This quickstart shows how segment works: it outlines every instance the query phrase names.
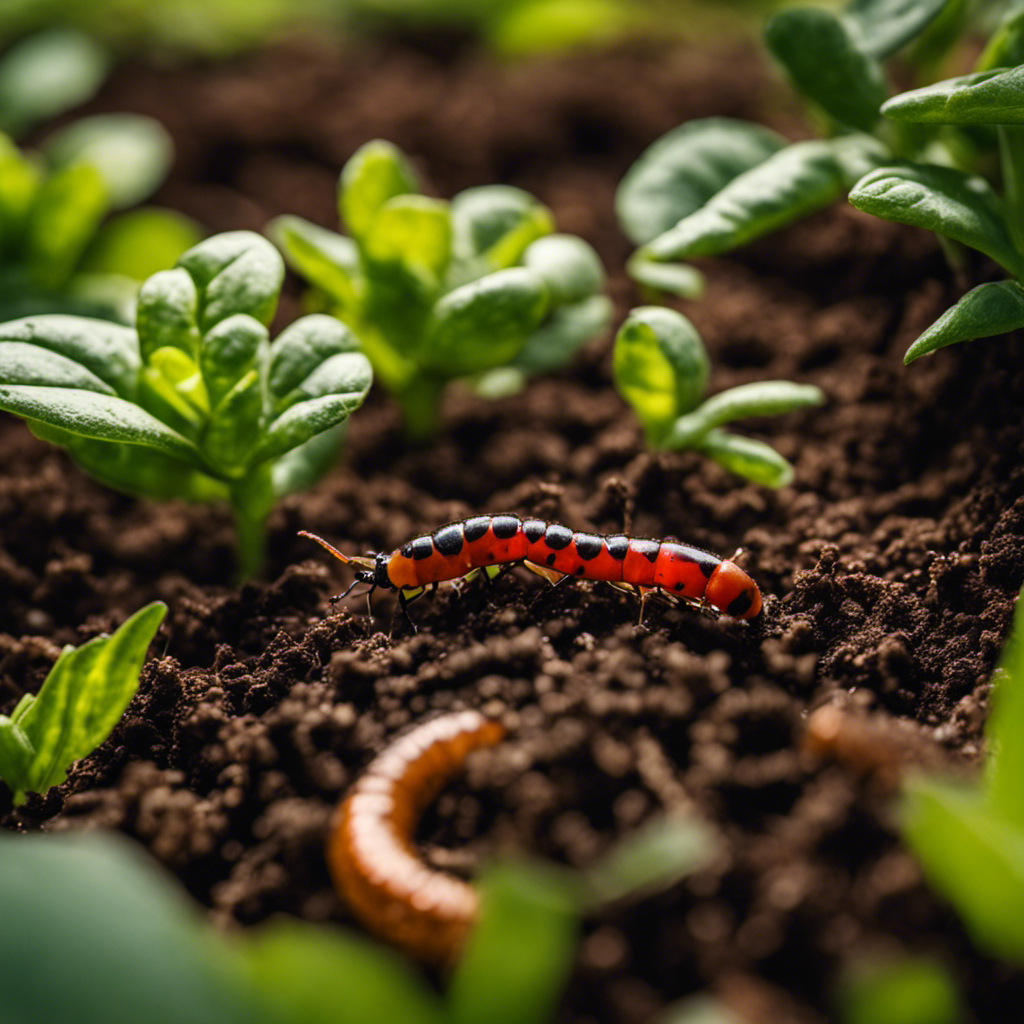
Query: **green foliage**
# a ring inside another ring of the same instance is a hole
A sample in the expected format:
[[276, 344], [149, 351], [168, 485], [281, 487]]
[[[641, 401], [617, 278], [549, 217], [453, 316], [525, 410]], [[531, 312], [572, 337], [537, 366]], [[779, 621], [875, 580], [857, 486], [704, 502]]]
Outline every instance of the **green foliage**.
[[844, 978], [839, 995], [842, 1024], [959, 1024], [964, 1018], [964, 1009], [956, 986], [948, 971], [937, 961], [923, 956], [892, 961], [861, 963]]
[[822, 404], [824, 396], [818, 387], [782, 381], [765, 381], [734, 387], [702, 401], [711, 367], [702, 340], [690, 321], [678, 312], [662, 307], [638, 307], [632, 311], [617, 333], [614, 352], [614, 373], [618, 390], [639, 416], [649, 446], [670, 450], [693, 449], [702, 452], [730, 470], [756, 482], [777, 488], [792, 482], [792, 466], [773, 449], [763, 443], [718, 429], [724, 424], [740, 419], [777, 414]]
[[101, 634], [77, 648], [65, 646], [37, 695], [25, 694], [9, 717], [0, 715], [0, 776], [14, 792], [16, 804], [23, 801], [27, 792], [43, 793], [63, 781], [69, 764], [91, 753], [110, 733], [139, 686], [139, 674], [146, 651], [166, 612], [166, 605], [157, 601], [135, 613], [112, 635]]
[[244, 577], [256, 573], [262, 560], [264, 520], [276, 498], [297, 486], [307, 486], [328, 468], [342, 423], [364, 400], [373, 374], [352, 333], [331, 316], [311, 315], [292, 323], [271, 346], [267, 328], [275, 310], [285, 268], [276, 250], [263, 237], [244, 231], [214, 236], [182, 254], [176, 268], [152, 275], [140, 289], [135, 329], [91, 319], [59, 315], [31, 317], [0, 325], [0, 408], [24, 417], [36, 435], [64, 446], [83, 468], [110, 486], [147, 497], [230, 502], [238, 524], [239, 570]]
[[827, 137], [790, 144], [757, 126], [718, 118], [684, 124], [649, 147], [623, 180], [617, 196], [617, 210], [624, 229], [641, 247], [628, 265], [631, 274], [646, 287], [693, 297], [699, 290], [699, 276], [657, 271], [658, 264], [727, 252], [804, 217], [838, 199], [869, 171], [918, 154], [937, 133], [897, 132], [879, 114], [888, 94], [881, 61], [919, 36], [957, 0], [853, 0], [840, 12], [818, 7], [790, 7], [773, 16], [765, 29], [766, 44], [793, 84], [821, 121]]
[[[482, 916], [446, 992], [439, 994], [404, 959], [372, 942], [343, 931], [282, 919], [230, 938], [202, 924], [177, 886], [125, 839], [115, 834], [90, 833], [30, 836], [0, 835], [0, 900], [6, 925], [0, 932], [0, 973], [4, 1018], [12, 1024], [133, 1024], [142, 1019], [159, 1024], [237, 1024], [374, 1024], [382, 1020], [414, 1024], [540, 1024], [552, 1018], [573, 957], [583, 894], [592, 889], [568, 869], [511, 864], [493, 866], [481, 879]], [[595, 865], [595, 872], [617, 880], [608, 891], [622, 897], [632, 885], [642, 890], [671, 881], [707, 862], [715, 848], [702, 825], [673, 819], [641, 831], [636, 852], [629, 837], [613, 853], [614, 871]]]
[[269, 229], [293, 267], [314, 287], [314, 302], [338, 316], [361, 341], [379, 379], [401, 404], [409, 434], [420, 439], [436, 431], [439, 397], [449, 381], [460, 378], [476, 379], [482, 390], [495, 392], [493, 371], [506, 375], [502, 387], [568, 363], [579, 346], [606, 327], [611, 305], [601, 292], [604, 271], [593, 249], [579, 238], [554, 234], [550, 212], [526, 192], [507, 186], [473, 188], [460, 193], [449, 203], [420, 195], [414, 172], [405, 157], [389, 143], [375, 140], [356, 152], [341, 172], [338, 206], [350, 236], [336, 234], [296, 217], [280, 217]]
[[991, 714], [986, 731], [989, 752], [984, 779], [978, 784], [925, 775], [912, 776], [904, 785], [903, 832], [933, 886], [955, 905], [977, 944], [993, 955], [1024, 963], [1024, 733], [1024, 601], [1018, 599], [1013, 629], [994, 679]]

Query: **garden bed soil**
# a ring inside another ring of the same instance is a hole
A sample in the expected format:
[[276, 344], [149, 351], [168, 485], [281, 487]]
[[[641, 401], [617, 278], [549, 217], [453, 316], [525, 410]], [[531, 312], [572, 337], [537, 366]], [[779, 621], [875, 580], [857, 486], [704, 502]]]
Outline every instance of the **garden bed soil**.
[[[989, 680], [1024, 576], [1023, 353], [1019, 337], [958, 346], [904, 369], [901, 356], [918, 332], [958, 294], [933, 239], [838, 206], [725, 260], [707, 262], [707, 297], [681, 306], [702, 332], [713, 360], [712, 390], [771, 377], [817, 383], [829, 398], [824, 408], [748, 425], [795, 463], [795, 484], [773, 494], [690, 454], [652, 454], [611, 385], [609, 337], [591, 343], [571, 368], [496, 403], [453, 389], [445, 404], [443, 433], [422, 450], [404, 445], [395, 406], [379, 390], [353, 419], [342, 463], [313, 491], [286, 499], [273, 514], [267, 580], [231, 589], [231, 524], [224, 511], [136, 501], [101, 488], [12, 418], [0, 422], [0, 711], [38, 687], [61, 646], [111, 629], [154, 597], [170, 605], [135, 698], [110, 740], [74, 768], [65, 784], [17, 810], [0, 794], [2, 825], [17, 830], [114, 827], [140, 840], [224, 926], [257, 923], [278, 912], [352, 925], [326, 874], [322, 841], [336, 800], [394, 734], [438, 710], [473, 707], [504, 716], [513, 734], [500, 748], [480, 755], [428, 813], [420, 837], [431, 863], [468, 874], [481, 856], [510, 850], [583, 866], [659, 810], [696, 812], [723, 841], [715, 863], [665, 892], [592, 915], [557, 1021], [640, 1024], [670, 1001], [701, 990], [715, 993], [751, 1021], [827, 1021], [843, 969], [858, 958], [933, 953], [950, 966], [978, 1021], [1006, 1019], [1006, 1006], [1024, 1006], [1023, 975], [979, 954], [898, 839], [892, 794], [894, 737], [910, 757], [971, 768], [979, 761]], [[618, 320], [640, 297], [621, 271], [629, 249], [612, 216], [614, 184], [653, 138], [689, 117], [720, 115], [754, 118], [799, 135], [799, 117], [753, 51], [640, 46], [502, 68], [468, 51], [442, 55], [399, 46], [293, 41], [218, 68], [122, 67], [89, 110], [133, 109], [159, 117], [173, 134], [180, 162], [156, 200], [196, 216], [213, 230], [260, 229], [271, 216], [292, 211], [332, 227], [338, 168], [364, 140], [386, 136], [408, 151], [435, 195], [500, 180], [530, 189], [554, 210], [560, 228], [590, 239], [608, 264]], [[633, 599], [606, 586], [579, 584], [551, 591], [526, 572], [415, 604], [416, 636], [399, 619], [389, 640], [389, 598], [328, 604], [348, 575], [296, 531], [310, 528], [352, 552], [389, 549], [456, 516], [505, 509], [561, 521], [575, 528], [676, 537], [740, 559], [766, 593], [764, 617], [749, 624], [652, 603], [640, 628]], [[872, 725], [868, 755], [888, 768], [815, 755], [802, 742], [808, 712], [827, 703]], [[296, 316], [298, 289], [292, 281], [279, 320]]]

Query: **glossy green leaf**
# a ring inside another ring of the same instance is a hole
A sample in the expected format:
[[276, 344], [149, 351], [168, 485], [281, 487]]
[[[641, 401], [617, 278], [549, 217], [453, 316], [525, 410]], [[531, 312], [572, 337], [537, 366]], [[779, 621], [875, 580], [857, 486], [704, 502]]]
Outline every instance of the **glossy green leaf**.
[[62, 167], [78, 163], [88, 163], [97, 169], [105, 183], [109, 200], [114, 207], [123, 208], [136, 205], [152, 194], [168, 174], [174, 158], [173, 143], [169, 134], [157, 121], [141, 115], [122, 113], [97, 115], [77, 120], [50, 135], [44, 145], [44, 152], [53, 166]]
[[393, 198], [382, 204], [367, 227], [362, 241], [364, 254], [367, 259], [381, 264], [397, 263], [423, 279], [428, 288], [439, 287], [452, 256], [452, 224], [448, 204], [423, 196], [407, 195]]
[[242, 377], [254, 370], [261, 354], [268, 344], [268, 334], [266, 328], [258, 321], [244, 314], [239, 314], [218, 322], [202, 339], [199, 352], [199, 364], [211, 405], [217, 405]]
[[1004, 333], [1024, 327], [1024, 287], [1014, 281], [1000, 281], [982, 284], [968, 292], [917, 338], [908, 350], [904, 358], [906, 364], [949, 345]]
[[738, 175], [755, 167], [784, 146], [786, 141], [782, 136], [759, 125], [728, 118], [715, 117], [692, 120], [674, 129], [651, 145], [635, 162], [620, 183], [614, 200], [619, 221], [627, 235], [636, 244], [646, 243], [699, 209]]
[[0, 385], [0, 408], [26, 418], [61, 428], [83, 437], [146, 446], [191, 462], [196, 461], [197, 453], [193, 444], [137, 405], [117, 397], [101, 395], [85, 390], [27, 385]]
[[157, 272], [140, 287], [137, 304], [136, 323], [142, 356], [148, 362], [153, 352], [166, 347], [174, 347], [193, 358], [198, 354], [200, 333], [198, 325], [199, 309], [199, 292], [191, 275], [182, 268]]
[[39, 121], [44, 121], [89, 99], [99, 88], [109, 69], [110, 59], [101, 47], [85, 34], [71, 29], [56, 28], [29, 36], [8, 49], [0, 63], [0, 127], [17, 135]]
[[268, 326], [276, 309], [284, 274], [283, 260], [272, 244], [261, 236], [249, 231], [236, 231], [215, 235], [184, 253], [178, 262], [193, 278], [201, 294], [199, 325], [204, 332], [221, 320], [238, 313], [248, 314]]
[[56, 171], [44, 178], [35, 194], [29, 215], [26, 259], [35, 277], [45, 287], [60, 289], [66, 284], [109, 207], [108, 193], [100, 173], [89, 164], [76, 164]]
[[361, 238], [368, 230], [381, 206], [396, 196], [418, 193], [419, 189], [415, 174], [405, 157], [395, 146], [385, 140], [374, 140], [361, 147], [344, 166], [339, 183], [339, 211], [343, 222], [354, 237]]
[[877, 169], [864, 177], [850, 192], [849, 200], [857, 208], [883, 218], [935, 231], [989, 255], [1017, 277], [1024, 277], [1024, 254], [1017, 252], [1006, 225], [1002, 204], [984, 178], [952, 168], [932, 165], [906, 163]]
[[888, 117], [898, 120], [930, 124], [1024, 124], [1024, 66], [1008, 70], [1001, 69], [979, 72], [938, 82], [922, 88], [897, 95], [884, 104], [882, 112]]
[[0, 345], [0, 382], [7, 384], [39, 385], [57, 388], [80, 388], [102, 394], [115, 395], [112, 388], [79, 363], [55, 352], [22, 342], [6, 340]]
[[547, 873], [538, 868], [505, 865], [489, 869], [480, 880], [481, 918], [468, 941], [448, 991], [448, 1009], [450, 1024], [534, 1024], [551, 1019], [571, 968], [578, 931], [576, 902], [560, 875]]
[[777, 488], [789, 485], [793, 481], [794, 471], [792, 465], [772, 447], [762, 441], [714, 428], [703, 435], [692, 444], [693, 449], [706, 455], [730, 471], [760, 485]]
[[662, 294], [677, 295], [692, 299], [701, 298], [705, 289], [705, 277], [695, 266], [683, 263], [666, 263], [644, 258], [642, 249], [627, 260], [627, 274], [655, 296]]
[[851, 170], [865, 171], [885, 154], [877, 142], [864, 135], [842, 139], [799, 142], [780, 150], [752, 169], [736, 177], [702, 207], [640, 250], [641, 256], [661, 260], [674, 260], [726, 252], [790, 223], [835, 201], [858, 176], [850, 176]]
[[138, 845], [114, 832], [75, 832], [56, 834], [0, 835], [0, 899], [5, 925], [0, 932], [0, 988], [3, 992], [4, 1020], [10, 1024], [140, 1024], [222, 1024], [245, 1021], [249, 1024], [270, 1024], [269, 1020], [238, 994], [222, 964], [227, 951], [217, 946], [213, 932], [201, 926], [198, 914], [181, 889]]
[[303, 382], [333, 355], [359, 352], [359, 342], [351, 330], [333, 317], [320, 314], [311, 314], [294, 322], [282, 331], [272, 346], [267, 375], [268, 388], [279, 409], [307, 395], [301, 389]]
[[384, 947], [333, 928], [318, 928], [283, 919], [250, 931], [240, 946], [250, 973], [251, 984], [282, 1024], [369, 1024], [375, 1020], [407, 1024], [444, 1024], [446, 1019], [439, 999], [407, 962]]
[[904, 782], [903, 833], [923, 867], [929, 882], [956, 907], [977, 945], [989, 953], [1019, 963], [1024, 962], [1024, 830], [989, 806], [975, 788], [924, 777], [914, 777]]
[[736, 420], [754, 417], [777, 415], [796, 410], [821, 405], [826, 400], [823, 392], [814, 385], [803, 385], [781, 380], [760, 381], [731, 388], [712, 396], [691, 412], [676, 419], [662, 443], [666, 448], [683, 448], [691, 446], [710, 430]]
[[[15, 793], [16, 802], [21, 802], [28, 791], [43, 793], [63, 780], [70, 763], [91, 753], [112, 731], [138, 686], [140, 670], [148, 647], [167, 610], [163, 602], [154, 602], [132, 615], [113, 635], [102, 634], [77, 648], [66, 646], [36, 696], [21, 701], [12, 720], [19, 733], [18, 741], [27, 740], [33, 754], [19, 777], [3, 779]], [[11, 721], [0, 715], [0, 731], [7, 729]]]
[[203, 238], [203, 232], [195, 221], [175, 211], [157, 208], [140, 208], [114, 217], [101, 227], [88, 248], [82, 263], [83, 271], [96, 274], [115, 274], [140, 282], [174, 264], [185, 251], [198, 243]]
[[700, 336], [690, 321], [681, 314], [664, 306], [635, 307], [617, 332], [614, 350], [614, 377], [619, 392], [632, 407], [640, 420], [649, 443], [659, 443], [672, 422], [682, 413], [694, 407], [701, 400], [710, 372], [710, 362]]
[[862, 963], [847, 971], [842, 981], [838, 999], [843, 1024], [906, 1024], [912, 1020], [916, 1024], [960, 1024], [964, 1019], [964, 1008], [952, 975], [938, 960], [924, 957], [902, 957], [898, 959]]
[[854, 28], [853, 38], [860, 49], [871, 56], [881, 59], [890, 56], [918, 36], [942, 11], [949, 0], [853, 0], [843, 10], [844, 20]]
[[512, 268], [495, 272], [477, 281], [454, 290], [443, 297], [437, 304], [420, 354], [425, 364], [437, 368], [450, 377], [466, 375], [508, 363], [519, 353], [528, 338], [539, 325], [548, 307], [547, 289], [537, 275], [523, 268]]
[[340, 304], [344, 310], [353, 310], [357, 307], [359, 262], [358, 250], [352, 239], [320, 227], [299, 217], [287, 215], [279, 217], [270, 222], [267, 229], [269, 235], [282, 250], [289, 264], [312, 285]]
[[578, 237], [564, 234], [552, 234], [534, 241], [523, 253], [523, 265], [538, 275], [547, 287], [553, 305], [571, 304], [592, 296], [603, 287], [605, 280], [604, 268], [598, 255], [590, 245]]
[[234, 384], [211, 411], [202, 438], [202, 449], [208, 461], [228, 476], [240, 476], [246, 464], [248, 454], [255, 446], [260, 433], [260, 421], [263, 398], [259, 373], [254, 368]]
[[606, 295], [593, 295], [574, 304], [560, 306], [551, 311], [539, 328], [529, 338], [514, 360], [515, 369], [530, 376], [550, 372], [568, 364], [582, 345], [606, 331], [610, 323], [613, 309], [611, 300]]
[[484, 260], [486, 270], [505, 269], [517, 263], [528, 245], [555, 230], [551, 212], [525, 190], [505, 185], [492, 185], [472, 188], [460, 192], [452, 199], [451, 206], [455, 253], [458, 259], [474, 265], [476, 260]]
[[881, 68], [877, 61], [860, 47], [859, 35], [840, 16], [822, 8], [790, 8], [775, 15], [766, 25], [765, 38], [769, 49], [786, 70], [799, 92], [816, 103], [841, 124], [869, 133], [879, 119], [879, 109], [889, 95]]

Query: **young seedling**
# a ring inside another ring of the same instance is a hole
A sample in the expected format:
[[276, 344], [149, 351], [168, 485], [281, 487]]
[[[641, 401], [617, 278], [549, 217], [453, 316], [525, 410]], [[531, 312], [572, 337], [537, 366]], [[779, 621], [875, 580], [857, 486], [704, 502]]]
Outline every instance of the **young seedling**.
[[169, 136], [157, 122], [135, 114], [101, 115], [72, 123], [47, 137], [39, 154], [23, 153], [6, 135], [0, 134], [0, 321], [34, 313], [61, 312], [79, 313], [126, 321], [139, 283], [150, 273], [172, 261], [202, 236], [192, 222], [177, 213], [153, 208], [108, 215], [142, 201], [161, 183], [174, 157]]
[[[995, 130], [1001, 165], [1002, 195], [982, 176], [938, 163], [899, 161], [876, 169], [858, 182], [848, 197], [855, 207], [880, 217], [932, 230], [950, 245], [962, 244], [988, 255], [1010, 275], [1008, 279], [985, 283], [969, 291], [916, 339], [905, 355], [906, 363], [955, 343], [1004, 333], [1024, 326], [1024, 63], [1024, 15], [1019, 10], [997, 31], [974, 73], [896, 96], [882, 107], [883, 114], [897, 121], [930, 127], [953, 126], [966, 130]], [[1018, 66], [991, 68], [989, 61], [1012, 62]]]
[[1012, 631], [993, 679], [992, 710], [985, 730], [988, 750], [983, 779], [972, 783], [923, 774], [909, 777], [904, 785], [903, 832], [933, 886], [956, 907], [977, 944], [991, 954], [1024, 964], [1024, 601], [1019, 597]]
[[727, 469], [757, 483], [777, 488], [789, 484], [793, 476], [792, 465], [768, 444], [720, 429], [725, 424], [742, 418], [779, 414], [824, 403], [824, 395], [818, 387], [782, 381], [765, 381], [737, 386], [703, 400], [711, 365], [699, 333], [685, 316], [668, 308], [651, 306], [634, 308], [620, 329], [615, 340], [614, 371], [617, 388], [639, 417], [649, 446], [666, 450], [692, 449], [706, 455]]
[[0, 408], [24, 417], [36, 435], [64, 446], [85, 470], [113, 488], [152, 498], [229, 502], [237, 524], [240, 575], [256, 574], [263, 558], [265, 518], [277, 496], [310, 485], [332, 464], [344, 420], [364, 401], [373, 373], [352, 332], [331, 316], [311, 315], [292, 323], [271, 346], [267, 329], [277, 304], [285, 267], [275, 248], [260, 236], [246, 231], [216, 235], [184, 253], [175, 268], [152, 275], [140, 289], [135, 329], [93, 319], [60, 315], [30, 317], [0, 325]]
[[66, 645], [37, 694], [24, 694], [10, 716], [0, 715], [0, 777], [14, 793], [15, 803], [23, 803], [28, 792], [42, 793], [62, 782], [71, 763], [88, 755], [109, 736], [138, 687], [140, 670], [148, 647], [167, 611], [163, 602], [154, 602], [134, 614], [113, 635], [101, 634], [77, 648]]
[[703, 276], [692, 266], [672, 262], [727, 252], [831, 204], [871, 169], [920, 150], [935, 133], [901, 133], [880, 119], [879, 109], [888, 96], [881, 62], [919, 36], [947, 9], [959, 6], [956, 0], [853, 0], [841, 12], [805, 7], [788, 8], [774, 16], [765, 30], [768, 47], [822, 125], [824, 138], [792, 143], [760, 126], [727, 118], [696, 119], [670, 132], [644, 152], [620, 184], [615, 205], [624, 231], [640, 247], [629, 262], [630, 275], [649, 288], [696, 297], [703, 288]]
[[359, 338], [379, 379], [401, 404], [409, 436], [422, 439], [437, 431], [440, 395], [450, 381], [466, 377], [478, 381], [494, 370], [521, 379], [565, 365], [581, 344], [607, 327], [611, 302], [599, 292], [605, 280], [602, 265], [591, 247], [577, 237], [554, 234], [551, 213], [526, 192], [507, 186], [474, 187], [459, 194], [449, 203], [419, 194], [416, 178], [404, 155], [389, 143], [375, 140], [357, 151], [342, 170], [339, 186], [339, 209], [350, 236], [340, 235], [293, 216], [277, 218], [268, 228], [292, 266], [315, 287], [314, 301], [344, 322]]

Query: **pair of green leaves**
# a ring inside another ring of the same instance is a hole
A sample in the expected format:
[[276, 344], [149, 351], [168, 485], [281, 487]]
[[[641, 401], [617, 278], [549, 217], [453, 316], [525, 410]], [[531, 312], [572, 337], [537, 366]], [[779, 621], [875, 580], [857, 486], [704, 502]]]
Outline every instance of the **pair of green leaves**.
[[435, 431], [439, 395], [448, 381], [459, 378], [481, 379], [496, 370], [515, 372], [520, 379], [564, 365], [581, 344], [607, 326], [611, 304], [600, 292], [605, 275], [593, 248], [574, 236], [553, 234], [552, 214], [525, 191], [506, 186], [476, 187], [458, 194], [450, 203], [421, 195], [415, 174], [403, 154], [388, 142], [374, 141], [360, 148], [343, 168], [339, 184], [339, 213], [350, 234], [345, 237], [293, 216], [278, 218], [269, 229], [294, 268], [312, 284], [319, 302], [346, 323], [360, 339], [380, 380], [401, 402], [410, 434], [424, 436]]
[[949, 0], [855, 0], [840, 12], [802, 6], [780, 12], [767, 24], [766, 43], [799, 91], [822, 116], [831, 137], [792, 144], [760, 126], [725, 118], [700, 119], [679, 127], [648, 148], [624, 178], [617, 193], [617, 211], [624, 230], [640, 248], [630, 262], [630, 274], [650, 288], [695, 297], [702, 291], [703, 277], [691, 266], [669, 262], [724, 253], [806, 216], [841, 197], [863, 175], [894, 158], [893, 142], [879, 128], [880, 109], [888, 94], [880, 61], [920, 35], [949, 5]]
[[0, 898], [6, 926], [0, 931], [0, 987], [6, 1019], [18, 1022], [77, 1020], [82, 1024], [180, 1024], [181, 1020], [205, 1024], [370, 1024], [382, 1020], [416, 1024], [540, 1024], [552, 1018], [574, 955], [584, 888], [605, 899], [665, 886], [707, 861], [713, 847], [706, 829], [694, 822], [672, 820], [654, 824], [625, 840], [589, 873], [599, 884], [566, 871], [534, 865], [496, 865], [480, 880], [482, 917], [443, 996], [403, 960], [372, 942], [350, 934], [294, 921], [275, 922], [227, 939], [201, 923], [182, 892], [122, 837], [94, 833], [32, 836], [0, 836]]
[[43, 793], [63, 781], [69, 764], [91, 753], [110, 733], [138, 688], [139, 674], [146, 651], [166, 613], [166, 605], [156, 601], [132, 615], [113, 635], [99, 635], [79, 647], [65, 646], [37, 695], [25, 694], [9, 717], [0, 715], [0, 778], [13, 790], [16, 804], [23, 801], [27, 792]]
[[736, 474], [766, 486], [781, 487], [792, 481], [793, 471], [791, 464], [767, 444], [720, 429], [725, 424], [739, 419], [783, 413], [821, 404], [825, 397], [818, 387], [782, 381], [762, 381], [728, 389], [704, 400], [711, 365], [701, 338], [691, 322], [675, 310], [654, 306], [634, 308], [615, 337], [614, 374], [619, 392], [637, 412], [649, 446], [671, 450], [692, 449], [701, 452]]
[[59, 315], [32, 317], [0, 325], [0, 408], [24, 417], [37, 435], [64, 446], [81, 465], [104, 483], [133, 494], [198, 501], [224, 500], [233, 505], [239, 532], [240, 568], [244, 576], [257, 571], [262, 555], [264, 520], [276, 496], [312, 483], [329, 467], [337, 450], [338, 430], [369, 390], [373, 372], [350, 330], [330, 316], [310, 315], [292, 323], [271, 346], [267, 329], [276, 307], [285, 268], [278, 253], [264, 238], [246, 231], [217, 235], [182, 254], [176, 268], [152, 275], [139, 291], [136, 329], [92, 319]]
[[994, 955], [1024, 964], [1024, 600], [1018, 599], [1013, 629], [993, 681], [992, 710], [986, 729], [988, 752], [985, 775], [980, 784], [971, 784], [925, 775], [912, 776], [904, 785], [903, 832], [933, 885], [955, 905], [978, 945]]

